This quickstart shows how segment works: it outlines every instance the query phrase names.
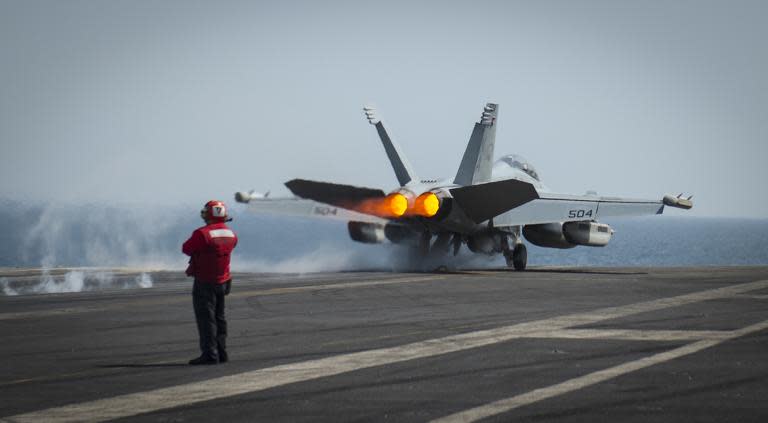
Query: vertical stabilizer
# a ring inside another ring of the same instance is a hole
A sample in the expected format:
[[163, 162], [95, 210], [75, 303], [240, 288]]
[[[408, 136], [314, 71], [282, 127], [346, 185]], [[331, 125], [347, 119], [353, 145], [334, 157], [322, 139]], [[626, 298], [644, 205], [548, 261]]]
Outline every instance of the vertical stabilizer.
[[458, 185], [473, 185], [490, 181], [493, 161], [498, 104], [488, 103], [485, 107], [480, 120], [475, 125], [454, 181]]
[[397, 178], [400, 186], [404, 186], [412, 181], [419, 181], [412, 169], [411, 165], [405, 157], [399, 145], [394, 142], [389, 136], [374, 108], [370, 106], [365, 106], [364, 109], [368, 122], [375, 126]]

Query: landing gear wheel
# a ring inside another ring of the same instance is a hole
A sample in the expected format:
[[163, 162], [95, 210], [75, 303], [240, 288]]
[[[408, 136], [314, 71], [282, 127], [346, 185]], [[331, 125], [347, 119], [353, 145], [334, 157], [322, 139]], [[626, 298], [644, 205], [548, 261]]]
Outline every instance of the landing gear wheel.
[[[511, 259], [512, 265], [516, 271], [520, 271], [525, 270], [527, 263], [527, 249], [525, 245], [521, 243], [515, 245], [511, 255]], [[507, 262], [509, 266], [510, 259], [507, 257]]]

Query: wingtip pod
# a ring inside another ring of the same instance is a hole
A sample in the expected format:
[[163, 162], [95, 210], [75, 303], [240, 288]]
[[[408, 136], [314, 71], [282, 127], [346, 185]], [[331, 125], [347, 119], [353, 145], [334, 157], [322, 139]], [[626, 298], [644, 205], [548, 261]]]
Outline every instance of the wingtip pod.
[[669, 195], [665, 195], [663, 198], [663, 204], [670, 207], [673, 207], [687, 210], [693, 207], [692, 199], [692, 195], [686, 198], [683, 197], [681, 192], [681, 194], [677, 196]]
[[253, 200], [267, 199], [270, 194], [270, 190], [263, 194], [255, 192], [255, 190], [251, 190], [247, 192], [240, 191], [235, 193], [234, 197], [235, 197], [236, 202], [241, 203], [247, 204]]

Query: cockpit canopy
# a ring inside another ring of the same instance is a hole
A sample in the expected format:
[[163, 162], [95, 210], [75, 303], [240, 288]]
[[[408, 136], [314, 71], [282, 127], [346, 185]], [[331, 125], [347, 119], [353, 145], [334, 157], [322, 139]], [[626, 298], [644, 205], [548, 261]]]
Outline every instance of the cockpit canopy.
[[511, 167], [518, 169], [524, 172], [537, 181], [541, 182], [540, 181], [538, 174], [535, 169], [528, 161], [528, 160], [521, 156], [516, 154], [512, 154], [503, 157], [498, 160], [497, 163], [505, 163]]

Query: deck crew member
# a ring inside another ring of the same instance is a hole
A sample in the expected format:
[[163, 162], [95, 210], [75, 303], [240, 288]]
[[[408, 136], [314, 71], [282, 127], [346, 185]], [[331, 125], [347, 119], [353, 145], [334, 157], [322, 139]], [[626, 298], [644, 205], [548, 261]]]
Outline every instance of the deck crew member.
[[182, 247], [183, 253], [191, 257], [186, 274], [194, 278], [193, 295], [193, 304], [199, 336], [200, 356], [189, 361], [189, 365], [214, 364], [228, 362], [228, 356], [226, 348], [227, 326], [225, 315], [225, 297], [231, 289], [230, 256], [238, 241], [236, 234], [225, 223], [231, 220], [228, 216], [225, 204], [220, 201], [212, 200], [205, 204], [200, 213], [206, 225], [195, 230]]

